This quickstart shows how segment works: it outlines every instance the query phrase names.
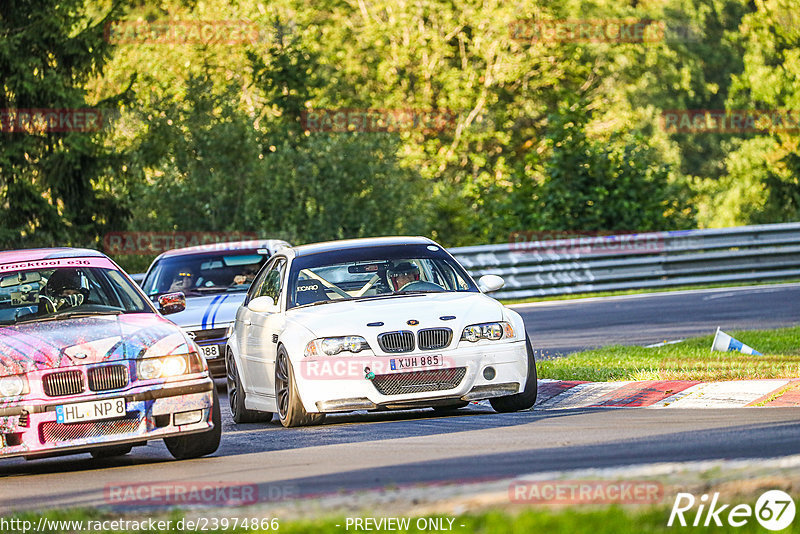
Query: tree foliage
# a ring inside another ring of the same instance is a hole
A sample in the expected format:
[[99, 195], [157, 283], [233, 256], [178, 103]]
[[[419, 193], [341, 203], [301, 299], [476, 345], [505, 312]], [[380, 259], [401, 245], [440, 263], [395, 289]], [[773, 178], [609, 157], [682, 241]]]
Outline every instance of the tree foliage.
[[3, 86], [0, 93], [3, 126], [0, 139], [0, 241], [6, 246], [54, 245], [61, 243], [94, 244], [103, 231], [126, 225], [128, 199], [117, 194], [116, 180], [124, 180], [122, 153], [106, 147], [101, 139], [103, 132], [58, 132], [20, 127], [9, 115], [10, 111], [32, 109], [77, 110], [95, 106], [109, 112], [116, 108], [125, 95], [123, 91], [100, 101], [92, 100], [86, 88], [88, 80], [100, 76], [112, 50], [103, 37], [104, 23], [122, 14], [120, 7], [112, 6], [98, 17], [88, 17], [83, 0], [69, 0], [61, 2], [8, 0], [0, 4], [0, 70]]
[[[3, 78], [0, 108], [93, 107], [120, 111], [102, 132], [32, 134], [0, 131], [0, 241], [6, 246], [65, 243], [93, 244], [108, 230], [250, 231], [300, 242], [397, 233], [427, 234], [449, 246], [502, 241], [518, 230], [639, 231], [797, 220], [800, 208], [797, 130], [747, 134], [665, 132], [661, 111], [688, 109], [800, 109], [800, 24], [790, 0], [672, 0], [628, 3], [576, 0], [547, 5], [518, 2], [458, 0], [342, 0], [209, 1], [139, 0], [123, 4], [68, 0], [52, 3], [9, 1], [0, 5], [0, 68]], [[109, 42], [102, 31], [115, 19], [130, 23], [244, 21], [259, 30], [256, 38], [231, 42]], [[314, 109], [362, 109], [445, 114], [453, 119], [440, 128], [402, 128], [398, 131], [321, 132], [308, 130], [302, 116]], [[571, 20], [644, 20], [657, 37], [631, 42], [536, 38], [536, 27]]]

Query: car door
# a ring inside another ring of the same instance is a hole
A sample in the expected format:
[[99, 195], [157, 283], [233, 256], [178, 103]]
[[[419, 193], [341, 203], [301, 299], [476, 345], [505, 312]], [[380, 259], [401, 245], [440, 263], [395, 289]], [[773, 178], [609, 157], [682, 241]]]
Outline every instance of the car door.
[[[241, 319], [244, 325], [243, 344], [243, 365], [248, 378], [248, 386], [247, 391], [259, 396], [274, 397], [274, 364], [276, 353], [278, 336], [285, 326], [285, 317], [283, 312], [273, 313], [253, 312], [245, 307]], [[267, 268], [263, 276], [254, 283], [254, 291], [248, 297], [248, 301], [263, 296], [269, 296], [283, 309], [281, 291], [283, 287], [287, 261], [285, 257], [276, 257]]]
[[251, 299], [252, 300], [262, 286], [266, 275], [273, 263], [268, 261], [264, 268], [256, 277], [248, 290], [246, 297], [241, 306], [237, 309], [235, 317], [233, 334], [238, 348], [239, 358], [238, 367], [240, 379], [246, 393], [253, 393], [253, 384], [258, 377], [249, 375], [248, 364], [250, 357], [249, 351], [252, 349], [248, 341], [251, 337], [252, 317], [254, 313], [246, 307]]

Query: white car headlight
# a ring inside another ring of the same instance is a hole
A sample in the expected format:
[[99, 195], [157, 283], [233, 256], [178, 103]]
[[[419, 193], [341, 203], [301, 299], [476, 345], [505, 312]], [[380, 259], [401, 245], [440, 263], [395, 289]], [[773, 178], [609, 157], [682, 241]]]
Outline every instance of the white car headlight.
[[139, 379], [147, 380], [172, 377], [190, 373], [195, 373], [202, 372], [204, 367], [199, 355], [195, 352], [184, 355], [178, 355], [156, 358], [145, 358], [137, 362], [137, 375]]
[[11, 375], [0, 378], [0, 397], [13, 397], [22, 395], [28, 392], [27, 381], [24, 375]]
[[461, 340], [472, 342], [476, 342], [482, 339], [494, 340], [515, 338], [515, 334], [513, 326], [509, 322], [501, 321], [502, 322], [484, 323], [467, 326], [462, 333]]
[[330, 356], [345, 352], [357, 353], [370, 348], [366, 340], [360, 336], [346, 336], [342, 337], [336, 337], [320, 338], [310, 341], [307, 345], [304, 353], [306, 357], [326, 355]]

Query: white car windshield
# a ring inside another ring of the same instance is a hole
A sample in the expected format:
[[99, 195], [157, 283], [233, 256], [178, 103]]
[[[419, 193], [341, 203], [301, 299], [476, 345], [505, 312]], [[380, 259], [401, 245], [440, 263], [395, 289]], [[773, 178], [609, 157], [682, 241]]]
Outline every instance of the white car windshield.
[[26, 322], [42, 321], [79, 316], [110, 314], [154, 312], [147, 302], [125, 277], [118, 270], [94, 267], [37, 269], [6, 272], [0, 276], [0, 324], [9, 325]]
[[[318, 303], [421, 293], [435, 293], [469, 291], [477, 291], [472, 281], [460, 266], [443, 252], [436, 254], [407, 254], [420, 251], [405, 250], [401, 247], [391, 247], [393, 254], [375, 258], [354, 258], [349, 261], [326, 262], [316, 256], [310, 262], [301, 257], [295, 260], [290, 277], [290, 307], [310, 305]], [[331, 255], [331, 259], [342, 260], [348, 250]]]

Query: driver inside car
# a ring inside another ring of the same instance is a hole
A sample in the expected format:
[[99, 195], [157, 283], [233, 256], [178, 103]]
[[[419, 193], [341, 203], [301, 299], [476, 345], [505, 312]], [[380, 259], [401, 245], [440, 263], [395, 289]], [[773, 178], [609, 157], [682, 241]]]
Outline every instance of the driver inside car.
[[85, 276], [76, 269], [66, 268], [55, 270], [48, 280], [39, 297], [38, 314], [49, 314], [63, 311], [67, 309], [77, 307], [85, 302], [89, 294], [88, 282]]
[[181, 291], [184, 292], [192, 288], [195, 282], [195, 275], [193, 271], [186, 267], [182, 267], [175, 275], [167, 292], [177, 292]]
[[241, 273], [234, 276], [231, 286], [242, 285], [247, 284], [247, 285], [251, 284], [255, 277], [257, 273], [258, 264], [248, 264], [250, 265], [245, 265]]
[[387, 273], [394, 292], [402, 291], [405, 286], [413, 282], [420, 280], [420, 270], [416, 265], [408, 261], [404, 261], [397, 264], [390, 268]]

